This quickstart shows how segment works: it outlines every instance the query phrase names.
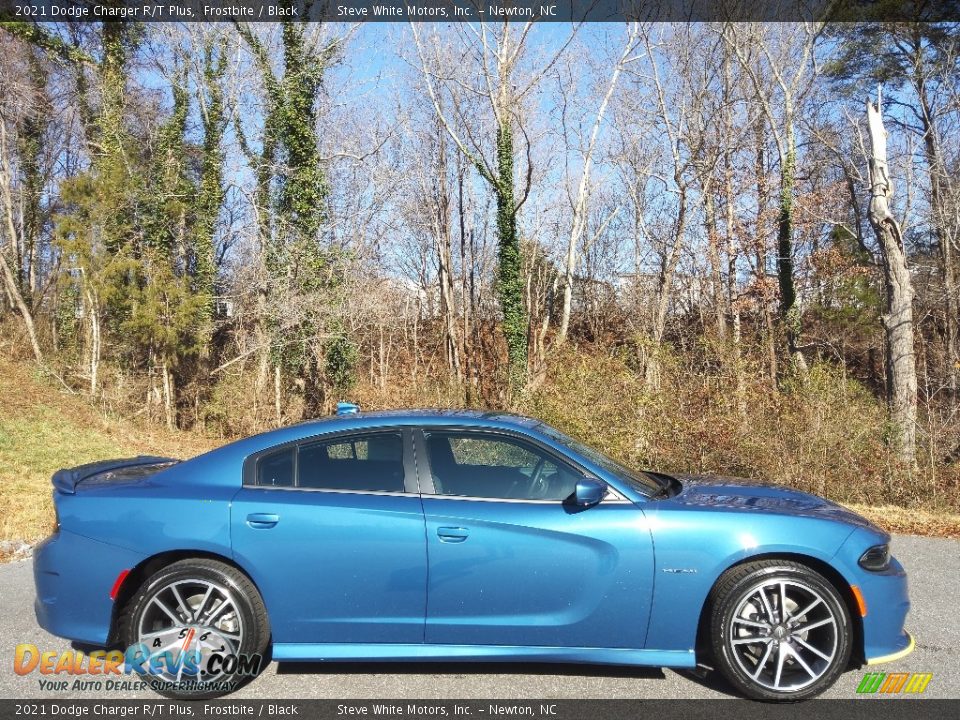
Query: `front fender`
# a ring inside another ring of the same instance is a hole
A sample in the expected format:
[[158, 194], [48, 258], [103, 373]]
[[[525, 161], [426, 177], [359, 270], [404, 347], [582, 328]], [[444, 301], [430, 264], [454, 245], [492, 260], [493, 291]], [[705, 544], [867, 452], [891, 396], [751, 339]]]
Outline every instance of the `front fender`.
[[655, 566], [651, 617], [645, 647], [666, 650], [695, 650], [700, 616], [710, 592], [721, 575], [728, 569], [753, 557], [776, 556], [806, 557], [831, 565], [834, 556], [855, 529], [848, 525], [824, 519], [763, 513], [735, 512], [708, 509], [692, 510], [663, 503], [643, 508], [648, 517], [654, 544]]

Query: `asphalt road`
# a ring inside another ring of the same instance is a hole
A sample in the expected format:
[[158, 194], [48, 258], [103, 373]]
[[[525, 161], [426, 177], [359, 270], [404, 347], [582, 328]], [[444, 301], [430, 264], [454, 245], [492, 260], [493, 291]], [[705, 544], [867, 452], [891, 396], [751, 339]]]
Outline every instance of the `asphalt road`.
[[[274, 663], [258, 678], [233, 696], [237, 698], [426, 699], [688, 698], [697, 699], [730, 697], [729, 687], [713, 672], [702, 678], [689, 673], [657, 669], [535, 664], [368, 664]], [[910, 576], [912, 608], [907, 624], [918, 645], [913, 654], [899, 661], [875, 667], [879, 670], [934, 673], [924, 696], [935, 698], [960, 698], [960, 621], [957, 616], [960, 599], [960, 541], [903, 536], [895, 537], [893, 549]], [[33, 613], [34, 591], [30, 560], [0, 565], [0, 636], [3, 640], [0, 664], [0, 698], [156, 698], [150, 691], [101, 694], [80, 691], [69, 693], [40, 690], [38, 673], [18, 677], [13, 671], [13, 654], [16, 643], [34, 643], [42, 650], [69, 650], [68, 642], [45, 633], [36, 624]], [[847, 672], [824, 697], [852, 699], [864, 671]]]

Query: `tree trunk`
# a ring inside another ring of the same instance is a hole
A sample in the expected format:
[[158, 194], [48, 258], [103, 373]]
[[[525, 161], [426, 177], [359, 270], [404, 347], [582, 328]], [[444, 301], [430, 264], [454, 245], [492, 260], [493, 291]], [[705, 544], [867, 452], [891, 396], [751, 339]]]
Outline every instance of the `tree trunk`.
[[[21, 315], [36, 361], [43, 364], [43, 357], [37, 337], [32, 314], [19, 288], [20, 284], [19, 279], [3, 255], [3, 247], [0, 245], [0, 271], [8, 297]], [[7, 140], [5, 121], [0, 121], [0, 191], [3, 195], [5, 225], [10, 244], [16, 251], [19, 236], [14, 219], [14, 205], [12, 175], [8, 154], [9, 146]]]
[[704, 210], [704, 221], [707, 238], [707, 254], [711, 278], [711, 302], [714, 312], [718, 340], [725, 341], [727, 334], [726, 310], [721, 268], [720, 264], [719, 237], [717, 222], [716, 204], [713, 192], [713, 183], [711, 178], [705, 178], [702, 185]]
[[16, 280], [6, 260], [0, 250], [0, 266], [8, 294], [12, 299], [22, 317], [36, 362], [42, 364], [43, 356], [37, 338], [32, 316], [17, 286]]
[[637, 30], [631, 29], [620, 58], [613, 70], [593, 124], [589, 143], [584, 157], [577, 197], [574, 206], [563, 277], [563, 295], [561, 320], [555, 343], [558, 347], [565, 342], [568, 333], [571, 309], [573, 284], [577, 261], [578, 246], [586, 226], [587, 201], [589, 194], [591, 169], [595, 149], [606, 111], [617, 85], [620, 76], [632, 50]]
[[785, 153], [781, 162], [781, 178], [778, 232], [777, 274], [780, 292], [781, 318], [785, 329], [788, 353], [795, 368], [802, 371], [806, 369], [805, 362], [798, 349], [801, 326], [800, 312], [797, 302], [794, 274], [793, 243], [793, 209], [796, 157], [796, 142], [792, 110], [788, 107], [785, 113]]
[[463, 374], [460, 353], [460, 348], [455, 317], [456, 311], [452, 270], [450, 199], [447, 182], [446, 138], [439, 126], [437, 132], [439, 141], [438, 171], [433, 200], [435, 204], [433, 230], [437, 258], [440, 304], [443, 326], [445, 353], [449, 370], [455, 375], [458, 383], [463, 383]]
[[650, 389], [659, 389], [661, 377], [661, 350], [666, 328], [666, 323], [672, 295], [674, 278], [686, 229], [687, 213], [687, 203], [686, 188], [680, 184], [679, 203], [673, 244], [668, 254], [664, 257], [658, 281], [656, 307], [649, 339], [650, 344], [645, 359], [645, 382]]
[[942, 268], [946, 309], [945, 318], [946, 369], [949, 390], [956, 395], [960, 368], [960, 331], [957, 326], [960, 321], [960, 304], [958, 300], [956, 270], [954, 265], [953, 250], [956, 228], [951, 228], [950, 213], [944, 197], [950, 194], [949, 177], [945, 169], [940, 148], [937, 128], [925, 83], [922, 76], [913, 81], [921, 103], [924, 151], [930, 177], [930, 200], [934, 233], [937, 239]]
[[886, 152], [886, 135], [883, 125], [879, 101], [876, 106], [867, 101], [867, 116], [871, 147], [869, 166], [871, 193], [869, 218], [881, 250], [887, 301], [883, 322], [886, 332], [888, 388], [888, 401], [892, 420], [898, 431], [898, 453], [902, 461], [911, 466], [915, 465], [916, 455], [917, 382], [915, 362], [913, 315], [912, 308], [913, 289], [900, 228], [889, 207], [892, 196], [892, 187], [888, 171]]
[[164, 409], [166, 425], [169, 430], [174, 430], [176, 427], [175, 404], [174, 397], [174, 381], [167, 362], [164, 361], [161, 368]]
[[[88, 286], [85, 290], [90, 326], [90, 345], [89, 352], [90, 392], [91, 396], [95, 396], [98, 388], [99, 367], [101, 354], [101, 327], [99, 313], [99, 309], [94, 292]], [[82, 282], [86, 285], [86, 274], [82, 273]]]
[[508, 354], [508, 375], [511, 394], [523, 390], [527, 379], [527, 322], [523, 299], [524, 290], [520, 241], [517, 225], [517, 210], [514, 192], [514, 146], [510, 118], [505, 118], [497, 128], [497, 185], [496, 189], [498, 256], [496, 288], [503, 315], [503, 332]]
[[282, 423], [281, 391], [282, 387], [281, 369], [279, 365], [274, 365], [274, 397], [275, 423], [276, 427], [280, 427]]
[[764, 137], [761, 125], [757, 124], [755, 134], [756, 149], [754, 169], [756, 178], [757, 203], [754, 234], [756, 275], [763, 291], [762, 302], [762, 309], [764, 325], [763, 334], [771, 383], [777, 384], [778, 366], [774, 324], [772, 315], [771, 302], [767, 290], [767, 251], [763, 216], [768, 200], [765, 153], [763, 144]]

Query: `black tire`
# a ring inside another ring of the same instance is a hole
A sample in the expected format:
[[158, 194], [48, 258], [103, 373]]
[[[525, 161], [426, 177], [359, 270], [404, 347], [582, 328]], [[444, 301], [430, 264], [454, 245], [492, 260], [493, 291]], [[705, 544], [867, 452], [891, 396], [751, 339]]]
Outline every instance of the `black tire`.
[[[832, 583], [814, 570], [800, 563], [786, 560], [765, 560], [748, 563], [732, 568], [722, 575], [711, 594], [709, 623], [712, 654], [719, 669], [740, 694], [752, 699], [774, 702], [796, 702], [814, 697], [827, 690], [848, 667], [852, 644], [852, 626], [847, 606]], [[792, 618], [790, 611], [802, 613], [818, 596], [821, 600], [807, 613]], [[769, 584], [787, 590], [777, 597], [770, 592]], [[759, 590], [760, 585], [767, 597], [765, 601], [772, 617], [768, 617]], [[822, 653], [823, 658], [812, 653], [810, 645]], [[786, 605], [787, 615], [782, 617], [780, 604]], [[803, 608], [796, 601], [806, 602]]]
[[265, 606], [257, 589], [246, 575], [230, 565], [206, 558], [197, 558], [178, 561], [155, 572], [147, 578], [125, 605], [118, 619], [119, 636], [126, 649], [140, 643], [139, 628], [146, 612], [156, 613], [152, 599], [169, 591], [172, 585], [189, 588], [189, 582], [211, 583], [228, 591], [235, 607], [224, 615], [238, 622], [241, 637], [236, 652], [241, 655], [259, 655], [261, 660], [255, 674], [223, 672], [211, 683], [186, 683], [187, 687], [180, 687], [168, 680], [146, 673], [139, 676], [157, 692], [165, 697], [176, 699], [209, 699], [229, 694], [251, 680], [266, 666], [270, 639], [270, 628]]

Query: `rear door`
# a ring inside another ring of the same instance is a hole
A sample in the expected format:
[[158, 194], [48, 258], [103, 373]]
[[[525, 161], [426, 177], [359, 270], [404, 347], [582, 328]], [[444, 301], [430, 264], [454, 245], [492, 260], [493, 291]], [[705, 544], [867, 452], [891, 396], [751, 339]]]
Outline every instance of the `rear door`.
[[427, 643], [643, 649], [650, 609], [653, 578], [652, 542], [642, 512], [630, 502], [612, 495], [596, 506], [586, 509], [574, 507], [568, 500], [582, 474], [577, 468], [530, 439], [491, 430], [426, 428], [418, 437], [417, 467], [421, 470], [429, 563], [429, 584], [425, 639]]
[[238, 561], [250, 571], [263, 596], [269, 613], [274, 643], [419, 643], [423, 641], [427, 569], [422, 508], [411, 453], [409, 430], [388, 430], [337, 434], [277, 447], [247, 460], [244, 486], [233, 501], [231, 516], [233, 550]]

